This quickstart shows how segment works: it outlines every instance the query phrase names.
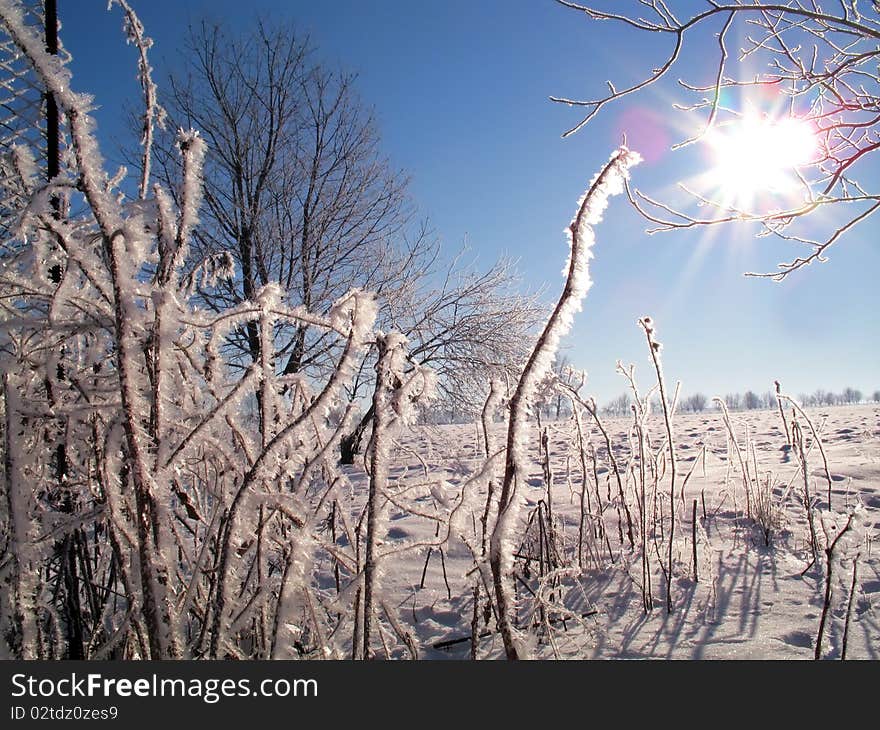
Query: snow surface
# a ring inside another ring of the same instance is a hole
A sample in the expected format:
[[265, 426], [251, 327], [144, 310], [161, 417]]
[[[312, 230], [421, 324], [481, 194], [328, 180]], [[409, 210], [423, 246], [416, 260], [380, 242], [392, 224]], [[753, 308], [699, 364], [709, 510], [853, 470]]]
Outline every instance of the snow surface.
[[[795, 456], [785, 443], [777, 411], [754, 411], [729, 414], [743, 448], [747, 425], [761, 477], [769, 474], [782, 521], [769, 547], [753, 521], [746, 518], [743, 486], [734, 454], [729, 460], [726, 432], [720, 412], [675, 415], [676, 447], [680, 473], [694, 468], [678, 508], [672, 614], [665, 612], [664, 582], [656, 552], [652, 563], [654, 610], [646, 615], [641, 601], [639, 556], [619, 542], [612, 509], [606, 508], [608, 542], [592, 540], [584, 570], [567, 570], [548, 600], [545, 629], [532, 627], [526, 637], [532, 656], [540, 658], [812, 659], [823, 604], [825, 572], [810, 566], [807, 525], [801, 497], [803, 482]], [[480, 514], [457, 515], [441, 560], [435, 520], [390, 506], [382, 548], [383, 598], [397, 609], [397, 617], [416, 637], [421, 659], [459, 659], [469, 657], [475, 574], [472, 547], [480, 545]], [[813, 409], [807, 411], [821, 429], [831, 472], [833, 513], [843, 516], [861, 501], [866, 519], [852, 542], [859, 554], [856, 592], [852, 604], [847, 659], [880, 659], [880, 557], [875, 542], [880, 524], [880, 407], [872, 405]], [[398, 436], [390, 467], [390, 479], [425, 505], [425, 515], [459, 503], [463, 486], [480, 490], [465, 501], [478, 504], [485, 499], [485, 483], [469, 480], [485, 464], [484, 438], [475, 424], [412, 427]], [[576, 565], [580, 473], [572, 439], [573, 420], [549, 421], [554, 521], [566, 563]], [[822, 655], [839, 659], [854, 555], [852, 544], [848, 555], [836, 555], [831, 606]], [[524, 524], [547, 494], [538, 451], [540, 442], [536, 422], [529, 422], [529, 470], [517, 541], [522, 541]], [[478, 658], [503, 658], [505, 652], [493, 618], [484, 624], [481, 610]], [[827, 482], [821, 460], [815, 450], [808, 455], [811, 486], [819, 516], [826, 512]], [[628, 458], [630, 419], [608, 419], [606, 423], [622, 470]], [[602, 443], [593, 427], [592, 439], [598, 453], [599, 490], [602, 501], [615, 491], [604, 482], [611, 475], [602, 464]], [[692, 574], [692, 500], [698, 500], [697, 581]], [[520, 626], [528, 622], [534, 600], [523, 587], [518, 592]], [[348, 469], [356, 493], [367, 489], [362, 464]], [[662, 413], [648, 419], [654, 445], [662, 444]], [[526, 582], [537, 591], [538, 562], [532, 560]], [[317, 577], [329, 590], [332, 580], [329, 569]], [[502, 443], [505, 424], [498, 422], [494, 439]], [[514, 567], [523, 575], [525, 561], [519, 559]], [[448, 647], [436, 648], [435, 644], [462, 639]], [[430, 550], [423, 589], [420, 579]], [[403, 648], [391, 650], [391, 656], [404, 656]]]

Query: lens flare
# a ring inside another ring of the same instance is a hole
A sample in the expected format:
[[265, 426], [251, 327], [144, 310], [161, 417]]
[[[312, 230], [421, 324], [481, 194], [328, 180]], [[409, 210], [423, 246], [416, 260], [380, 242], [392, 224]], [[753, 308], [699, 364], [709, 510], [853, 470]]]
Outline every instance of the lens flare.
[[710, 173], [713, 185], [721, 192], [727, 203], [744, 208], [765, 198], [790, 195], [801, 186], [795, 169], [815, 161], [819, 147], [817, 135], [812, 126], [805, 121], [791, 117], [776, 119], [749, 116], [714, 129], [707, 139], [714, 158], [714, 166]]

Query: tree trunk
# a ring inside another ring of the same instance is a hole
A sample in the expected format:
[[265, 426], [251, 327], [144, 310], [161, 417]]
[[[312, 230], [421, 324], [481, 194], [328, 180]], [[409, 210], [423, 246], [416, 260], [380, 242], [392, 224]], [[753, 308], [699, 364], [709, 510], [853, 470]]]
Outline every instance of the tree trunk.
[[373, 404], [370, 407], [353, 431], [342, 438], [340, 442], [340, 464], [345, 465], [350, 465], [354, 463], [354, 459], [356, 455], [362, 453], [363, 438], [368, 428], [373, 421], [375, 412]]

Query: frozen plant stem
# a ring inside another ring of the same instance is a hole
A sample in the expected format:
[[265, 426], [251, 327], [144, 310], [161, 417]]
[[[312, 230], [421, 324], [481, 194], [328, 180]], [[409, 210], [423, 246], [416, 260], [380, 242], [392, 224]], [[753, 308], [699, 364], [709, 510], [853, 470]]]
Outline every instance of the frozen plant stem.
[[512, 573], [512, 554], [510, 539], [516, 526], [519, 507], [516, 491], [517, 484], [521, 479], [521, 460], [524, 447], [527, 416], [538, 384], [550, 368], [561, 337], [570, 329], [572, 319], [590, 285], [588, 266], [594, 235], [591, 225], [599, 222], [610, 195], [622, 192], [629, 168], [640, 161], [639, 155], [622, 147], [615, 151], [580, 201], [576, 215], [568, 229], [571, 248], [564, 289], [525, 366], [510, 403], [510, 414], [506, 447], [505, 470], [499, 498], [499, 512], [490, 543], [490, 563], [498, 608], [499, 626], [507, 657], [514, 660], [523, 657], [523, 650], [515, 639], [512, 626], [514, 603], [508, 586]]
[[825, 549], [826, 561], [825, 589], [823, 607], [816, 642], [814, 657], [815, 661], [821, 659], [822, 651], [822, 643], [829, 609], [831, 601], [832, 585], [832, 575], [834, 551], [839, 541], [852, 526], [853, 519], [853, 515], [850, 514], [845, 525], [834, 539], [828, 545]]
[[[595, 401], [591, 398], [586, 401], [580, 401], [590, 414], [602, 434], [605, 443], [608, 456], [618, 487], [618, 497], [623, 508], [626, 519], [627, 527], [627, 537], [631, 550], [635, 544], [634, 540], [632, 518], [627, 501], [618, 463], [617, 462], [608, 432], [599, 416]], [[619, 520], [618, 525], [620, 530]]]
[[842, 641], [841, 656], [841, 660], [845, 660], [846, 657], [849, 631], [852, 613], [853, 603], [857, 585], [857, 580], [858, 564], [861, 554], [857, 553], [853, 559], [853, 563], [852, 576], [848, 599], [844, 630]]
[[[827, 491], [828, 509], [832, 510], [832, 485], [833, 481], [823, 443], [818, 430], [812, 420], [798, 403], [790, 396], [780, 393], [778, 397], [787, 401], [792, 405], [794, 412], [804, 420], [809, 427], [816, 445], [818, 448], [823, 461], [823, 467], [827, 485]], [[792, 432], [792, 441], [795, 435]], [[803, 434], [801, 430], [801, 439]]]
[[[428, 397], [434, 382], [426, 369], [417, 366], [404, 373], [406, 339], [397, 332], [386, 333], [376, 333], [377, 358], [376, 371], [376, 383], [372, 403], [374, 408], [373, 429], [370, 444], [370, 475], [368, 497], [366, 508], [366, 540], [364, 565], [363, 636], [363, 659], [372, 659], [370, 644], [373, 625], [374, 604], [379, 605], [377, 590], [379, 559], [376, 549], [379, 544], [382, 525], [381, 513], [387, 497], [392, 426], [400, 420], [406, 420], [412, 405], [421, 397]], [[440, 552], [445, 577], [445, 559], [441, 548]], [[377, 630], [382, 639], [381, 624]]]
[[666, 605], [668, 614], [672, 612], [672, 605], [671, 588], [673, 563], [673, 547], [675, 532], [675, 503], [676, 469], [675, 447], [671, 422], [672, 416], [671, 411], [672, 407], [667, 397], [660, 356], [661, 344], [655, 337], [653, 320], [649, 317], [643, 317], [639, 322], [645, 332], [655, 370], [657, 375], [668, 445], [670, 461], [670, 529], [668, 541], [667, 569], [666, 574]]
[[747, 510], [747, 517], [751, 518], [750, 485], [748, 471], [730, 419], [728, 410], [726, 404], [723, 399], [716, 397], [712, 400], [717, 403], [722, 412], [723, 420], [729, 436], [730, 443], [732, 443], [737, 456], [740, 467], [746, 500]]
[[643, 608], [646, 615], [653, 610], [653, 602], [651, 582], [651, 570], [648, 546], [647, 498], [646, 487], [646, 472], [645, 463], [646, 459], [644, 427], [643, 421], [645, 417], [645, 412], [640, 414], [637, 410], [633, 408], [634, 426], [637, 438], [639, 453], [638, 486], [640, 513], [640, 545], [642, 576], [642, 594]]
[[785, 432], [786, 442], [789, 447], [791, 446], [791, 436], [790, 432], [782, 404], [781, 386], [779, 381], [775, 379], [774, 383], [776, 395], [776, 400], [779, 414]]
[[816, 533], [811, 492], [810, 493], [808, 464], [803, 442], [803, 432], [798, 422], [793, 419], [791, 425], [792, 441], [800, 463], [800, 468], [803, 479], [803, 489], [802, 502], [804, 507], [810, 534], [810, 543], [812, 558], [810, 565], [815, 564], [818, 558], [818, 541]]
[[[576, 427], [578, 450], [581, 472], [581, 488], [579, 496], [579, 511], [577, 560], [578, 568], [583, 570], [584, 566], [583, 556], [584, 550], [584, 525], [586, 516], [585, 511], [586, 508], [585, 501], [588, 494], [589, 482], [587, 471], [584, 439], [580, 416], [577, 410], [577, 405], [573, 402], [573, 409]], [[601, 515], [601, 504], [597, 504], [597, 513]]]
[[165, 111], [158, 103], [156, 86], [152, 79], [152, 70], [148, 61], [148, 51], [152, 46], [153, 40], [144, 34], [144, 28], [140, 20], [126, 0], [111, 0], [109, 7], [117, 3], [125, 16], [125, 28], [129, 43], [134, 44], [138, 50], [138, 76], [142, 87], [144, 108], [142, 136], [141, 143], [143, 148], [139, 194], [141, 200], [146, 199], [151, 171], [152, 148], [155, 122], [164, 128]]
[[32, 560], [34, 537], [34, 524], [29, 513], [26, 483], [21, 477], [15, 453], [14, 438], [24, 432], [19, 414], [20, 407], [13, 385], [13, 375], [7, 373], [3, 374], [4, 445], [4, 488], [6, 500], [6, 532], [11, 559], [11, 585], [4, 585], [4, 592], [9, 605], [4, 605], [4, 632], [20, 635], [19, 659], [38, 659], [38, 627], [36, 605], [36, 584]]
[[[501, 383], [495, 379], [491, 379], [489, 392], [481, 413], [481, 422], [483, 433], [485, 457], [489, 460], [495, 448], [490, 431], [495, 412], [501, 400]], [[488, 549], [489, 536], [488, 525], [495, 489], [495, 474], [493, 469], [489, 476], [487, 488], [486, 504], [481, 519], [482, 534], [481, 545], [482, 554], [484, 558]]]
[[367, 512], [367, 527], [365, 553], [364, 578], [363, 660], [371, 659], [370, 647], [376, 570], [376, 557], [375, 553], [379, 507], [378, 502], [380, 495], [386, 490], [388, 475], [387, 452], [387, 433], [389, 424], [387, 418], [390, 413], [387, 402], [389, 397], [390, 381], [392, 373], [390, 361], [391, 352], [384, 338], [377, 336], [378, 361], [376, 367], [377, 377], [373, 400], [374, 413]]
[[[627, 535], [631, 550], [635, 546], [634, 539], [632, 518], [626, 498], [618, 463], [614, 454], [610, 437], [598, 413], [598, 409], [593, 398], [582, 399], [573, 388], [565, 386], [574, 402], [581, 405], [591, 416], [602, 434], [608, 456], [618, 487], [619, 501], [624, 509], [627, 525]], [[622, 525], [619, 517], [618, 528], [621, 546], [623, 544]], [[598, 490], [598, 479], [595, 486]], [[609, 501], [610, 499], [610, 485], [609, 487]]]

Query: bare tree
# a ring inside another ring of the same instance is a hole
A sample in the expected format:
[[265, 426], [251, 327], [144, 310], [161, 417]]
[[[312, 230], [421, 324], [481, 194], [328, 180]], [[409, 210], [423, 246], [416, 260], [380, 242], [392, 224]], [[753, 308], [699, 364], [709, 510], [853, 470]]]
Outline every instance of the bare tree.
[[[701, 32], [718, 35], [712, 84], [700, 85], [681, 78], [679, 84], [694, 97], [675, 106], [699, 117], [693, 135], [675, 148], [712, 139], [712, 135], [747, 118], [750, 110], [730, 103], [730, 89], [748, 102], [763, 90], [775, 91], [785, 102], [766, 112], [758, 127], [783, 139], [792, 119], [809, 129], [817, 150], [806, 159], [790, 159], [786, 172], [793, 190], [781, 200], [766, 197], [750, 205], [710, 190], [688, 190], [692, 200], [713, 213], [705, 217], [688, 206], [661, 201], [636, 190], [629, 190], [631, 201], [654, 226], [650, 232], [709, 226], [745, 220], [759, 225], [760, 235], [775, 237], [797, 247], [798, 253], [779, 265], [777, 271], [749, 274], [778, 280], [815, 261], [825, 261], [829, 248], [880, 209], [880, 195], [858, 181], [870, 170], [874, 153], [880, 148], [880, 110], [878, 62], [880, 55], [880, 20], [877, 3], [862, 3], [852, 0], [821, 4], [800, 0], [769, 2], [757, 0], [710, 1], [703, 5], [660, 0], [619, 2], [609, 12], [588, 3], [556, 0], [590, 20], [619, 25], [636, 34], [657, 34], [669, 38], [669, 54], [637, 81], [620, 89], [610, 80], [604, 94], [587, 99], [552, 97], [556, 101], [579, 107], [586, 113], [565, 135], [574, 134], [611, 103], [645, 89], [672, 74], [689, 38]], [[738, 53], [731, 48], [732, 37], [744, 39]], [[832, 207], [834, 215], [823, 214]], [[754, 169], [743, 173], [757, 175]]]
[[748, 410], [754, 410], [762, 407], [762, 397], [750, 390], [743, 395], [743, 407]]
[[724, 401], [727, 408], [731, 410], [739, 410], [742, 406], [742, 398], [741, 394], [737, 393], [730, 393], [725, 396]]
[[863, 399], [863, 395], [861, 391], [850, 387], [844, 389], [841, 397], [842, 401], [847, 404], [855, 404], [860, 403]]
[[696, 393], [682, 400], [682, 410], [690, 412], [697, 413], [704, 411], [707, 405], [708, 401], [707, 397], [701, 393]]
[[577, 385], [582, 376], [573, 366], [568, 355], [558, 355], [554, 361], [553, 369], [558, 385], [555, 389], [553, 408], [553, 413], [557, 421], [564, 413], [569, 400], [566, 396], [566, 392]]
[[[170, 77], [170, 92], [163, 102], [173, 123], [170, 127], [198, 128], [207, 141], [205, 203], [192, 252], [191, 267], [230, 253], [240, 275], [200, 290], [209, 306], [215, 308], [249, 300], [260, 287], [272, 283], [282, 286], [292, 304], [325, 313], [338, 296], [353, 285], [379, 292], [399, 286], [408, 267], [432, 254], [427, 228], [415, 228], [413, 240], [406, 237], [413, 212], [406, 195], [407, 179], [382, 157], [374, 120], [358, 99], [349, 76], [331, 72], [316, 62], [309, 41], [289, 26], [268, 27], [260, 22], [254, 31], [239, 36], [205, 22], [190, 28], [181, 70]], [[279, 369], [287, 375], [327, 364], [326, 337], [304, 324], [277, 333]], [[254, 326], [245, 327], [231, 338], [248, 362], [258, 362], [261, 348]], [[167, 136], [161, 140], [163, 171], [174, 176], [178, 165]]]
[[[290, 303], [323, 314], [342, 293], [353, 287], [376, 293], [380, 306], [378, 326], [400, 331], [409, 339], [412, 360], [437, 370], [443, 397], [473, 411], [483, 399], [483, 389], [491, 374], [513, 374], [525, 356], [524, 335], [543, 314], [534, 297], [521, 295], [513, 263], [502, 259], [484, 272], [463, 261], [464, 252], [450, 261], [442, 259], [439, 243], [425, 222], [417, 222], [407, 192], [407, 179], [381, 155], [375, 121], [356, 96], [352, 76], [331, 72], [315, 60], [313, 48], [289, 26], [268, 27], [260, 22], [253, 33], [237, 38], [219, 27], [204, 23], [190, 29], [186, 70], [171, 78], [171, 93], [165, 103], [174, 122], [203, 130], [209, 143], [206, 171], [205, 209], [189, 266], [196, 268], [229, 253], [241, 274], [199, 291], [211, 309], [246, 301], [262, 286], [275, 282], [285, 291]], [[332, 338], [319, 328], [302, 323], [275, 332], [273, 358], [284, 375], [321, 373], [333, 365]], [[231, 342], [245, 365], [261, 360], [261, 347], [254, 322], [232, 333]], [[376, 363], [374, 351], [362, 361], [348, 392], [353, 402], [372, 389]], [[342, 443], [343, 461], [351, 462], [374, 415], [371, 407]], [[176, 163], [163, 167], [173, 173]]]
[[[485, 399], [489, 381], [494, 377], [511, 381], [517, 377], [527, 353], [530, 332], [546, 313], [536, 294], [522, 294], [518, 275], [512, 261], [502, 258], [487, 270], [481, 271], [472, 263], [461, 263], [463, 252], [450, 264], [438, 263], [435, 268], [412, 273], [411, 279], [398, 289], [395, 296], [381, 299], [380, 322], [404, 334], [409, 342], [412, 363], [431, 367], [437, 375], [439, 405], [451, 413], [474, 415]], [[342, 440], [341, 457], [343, 463], [352, 463], [354, 456], [362, 450], [363, 438], [373, 419], [374, 411], [371, 405], [353, 430]], [[371, 375], [373, 359], [366, 359], [363, 364], [353, 392]]]
[[618, 417], [629, 415], [632, 402], [632, 400], [629, 393], [624, 393], [606, 404], [603, 410], [607, 415]]

